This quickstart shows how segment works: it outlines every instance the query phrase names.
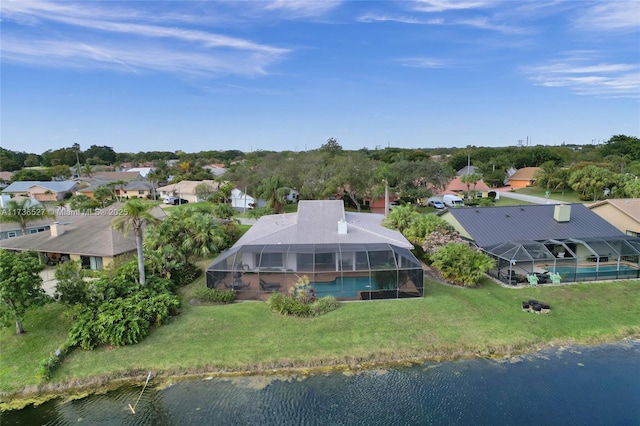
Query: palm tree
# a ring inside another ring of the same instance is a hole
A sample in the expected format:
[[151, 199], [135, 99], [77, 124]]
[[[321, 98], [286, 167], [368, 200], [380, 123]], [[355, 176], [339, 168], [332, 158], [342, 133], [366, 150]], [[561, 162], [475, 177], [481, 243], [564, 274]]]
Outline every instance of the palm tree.
[[55, 218], [55, 214], [47, 209], [37, 205], [33, 205], [31, 199], [26, 198], [22, 200], [11, 199], [2, 210], [0, 214], [0, 222], [17, 222], [20, 226], [24, 235], [26, 235], [26, 230], [28, 223], [47, 218]]
[[282, 207], [284, 203], [284, 199], [289, 192], [289, 189], [284, 186], [283, 178], [277, 175], [274, 175], [262, 181], [262, 182], [258, 187], [256, 192], [257, 198], [261, 198], [267, 200], [267, 207], [272, 208], [275, 214], [280, 214], [282, 211]]
[[127, 236], [130, 231], [133, 230], [136, 238], [136, 244], [138, 260], [139, 278], [140, 285], [145, 285], [145, 275], [143, 249], [143, 237], [145, 225], [158, 223], [159, 219], [152, 215], [150, 210], [157, 205], [154, 203], [145, 203], [138, 199], [133, 199], [124, 204], [122, 211], [126, 214], [116, 217], [113, 221], [113, 227], [122, 232]]

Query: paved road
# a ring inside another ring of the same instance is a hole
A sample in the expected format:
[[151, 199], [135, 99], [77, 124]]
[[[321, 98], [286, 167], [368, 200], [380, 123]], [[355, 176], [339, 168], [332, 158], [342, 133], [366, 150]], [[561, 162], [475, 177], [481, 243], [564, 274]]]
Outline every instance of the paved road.
[[500, 197], [505, 197], [537, 204], [561, 204], [565, 202], [559, 200], [549, 199], [543, 197], [539, 197], [521, 194], [513, 192], [505, 191], [500, 191]]

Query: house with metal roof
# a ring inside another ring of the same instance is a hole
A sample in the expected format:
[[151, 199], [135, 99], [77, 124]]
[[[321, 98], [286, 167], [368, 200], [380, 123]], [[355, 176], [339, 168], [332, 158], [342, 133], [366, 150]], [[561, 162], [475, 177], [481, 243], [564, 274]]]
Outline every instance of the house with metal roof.
[[224, 252], [207, 268], [206, 279], [208, 288], [231, 288], [237, 290], [239, 299], [266, 300], [271, 291], [287, 292], [297, 282], [306, 276], [317, 297], [331, 295], [342, 300], [413, 297], [421, 297], [423, 293], [423, 266], [410, 251], [414, 246], [399, 232], [382, 226], [383, 215], [378, 214], [345, 212], [343, 200], [303, 200], [298, 203], [298, 211], [294, 213], [264, 216], [228, 250]]
[[512, 283], [514, 276], [524, 277], [536, 274], [543, 280], [552, 274], [559, 273], [563, 281], [583, 281], [640, 278], [640, 238], [626, 235], [583, 204], [560, 204], [556, 205], [533, 205], [475, 208], [451, 209], [441, 213], [441, 217], [448, 222], [465, 238], [472, 242], [496, 260], [496, 266], [489, 274], [505, 282]]

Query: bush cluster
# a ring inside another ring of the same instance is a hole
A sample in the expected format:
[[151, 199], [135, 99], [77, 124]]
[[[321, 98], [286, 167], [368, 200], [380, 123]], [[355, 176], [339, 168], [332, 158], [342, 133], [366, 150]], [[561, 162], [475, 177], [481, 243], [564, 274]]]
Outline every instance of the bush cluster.
[[317, 299], [315, 301], [308, 303], [295, 297], [274, 292], [266, 302], [268, 307], [274, 312], [284, 315], [288, 315], [302, 317], [309, 317], [322, 315], [332, 311], [339, 307], [339, 303], [334, 297], [330, 296]]
[[211, 289], [204, 287], [195, 291], [194, 297], [198, 300], [203, 302], [224, 303], [222, 304], [233, 303], [235, 300], [236, 294], [234, 290]]
[[62, 362], [66, 356], [70, 351], [72, 347], [67, 341], [59, 348], [55, 351], [50, 353], [49, 357], [46, 358], [40, 362], [36, 375], [39, 379], [44, 380], [49, 380], [53, 372]]
[[104, 344], [115, 346], [121, 346], [140, 342], [148, 335], [151, 325], [160, 325], [166, 322], [171, 317], [177, 314], [180, 303], [178, 297], [172, 294], [166, 293], [151, 295], [145, 291], [140, 291], [128, 297], [108, 300], [96, 306], [86, 306], [71, 326], [69, 334], [70, 345], [79, 346], [87, 351], [99, 345]]

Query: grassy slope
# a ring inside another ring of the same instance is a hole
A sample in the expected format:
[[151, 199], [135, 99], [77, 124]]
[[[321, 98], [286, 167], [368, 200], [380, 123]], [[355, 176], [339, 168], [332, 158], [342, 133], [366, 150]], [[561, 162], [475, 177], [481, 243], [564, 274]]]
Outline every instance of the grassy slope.
[[[167, 325], [155, 330], [141, 344], [119, 348], [102, 348], [92, 351], [75, 350], [53, 376], [53, 384], [99, 376], [117, 377], [153, 371], [157, 374], [214, 371], [248, 371], [291, 366], [310, 367], [332, 364], [355, 364], [368, 361], [388, 361], [414, 357], [425, 358], [450, 357], [480, 353], [513, 353], [553, 342], [592, 343], [640, 335], [640, 281], [581, 284], [520, 289], [504, 288], [488, 281], [480, 289], [465, 289], [427, 282], [425, 299], [342, 304], [338, 310], [322, 317], [306, 319], [283, 317], [269, 312], [264, 303], [238, 303], [227, 306], [184, 306], [182, 314]], [[23, 336], [14, 336], [9, 328], [0, 332], [1, 358], [0, 391], [7, 391], [38, 383], [33, 374], [39, 361], [65, 339], [65, 328], [68, 323], [59, 307], [52, 305], [38, 313], [31, 312], [26, 324], [30, 332]], [[552, 304], [552, 312], [547, 315], [521, 312], [520, 302], [532, 298]], [[202, 277], [183, 291], [187, 299], [205, 281]]]

